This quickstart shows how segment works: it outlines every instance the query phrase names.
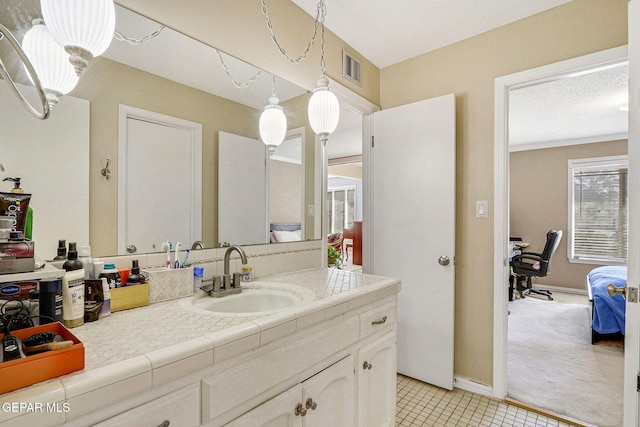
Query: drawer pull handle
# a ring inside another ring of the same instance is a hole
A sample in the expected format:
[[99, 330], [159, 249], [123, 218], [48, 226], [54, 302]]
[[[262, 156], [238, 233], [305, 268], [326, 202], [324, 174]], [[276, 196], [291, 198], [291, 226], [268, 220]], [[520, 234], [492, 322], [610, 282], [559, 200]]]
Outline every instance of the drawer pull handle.
[[317, 402], [314, 402], [312, 398], [308, 398], [306, 401], [305, 405], [307, 409], [315, 410], [317, 407]]
[[295, 408], [294, 415], [296, 416], [300, 416], [304, 417], [306, 415], [307, 411], [303, 406], [302, 403], [298, 403]]
[[170, 421], [168, 420], [166, 420], [162, 422], [158, 427], [169, 427], [170, 425]]
[[387, 316], [385, 316], [380, 319], [381, 320], [375, 320], [371, 322], [371, 325], [377, 325], [384, 324], [387, 320]]
[[369, 362], [365, 361], [363, 364], [363, 369], [366, 370], [371, 370], [372, 366]]

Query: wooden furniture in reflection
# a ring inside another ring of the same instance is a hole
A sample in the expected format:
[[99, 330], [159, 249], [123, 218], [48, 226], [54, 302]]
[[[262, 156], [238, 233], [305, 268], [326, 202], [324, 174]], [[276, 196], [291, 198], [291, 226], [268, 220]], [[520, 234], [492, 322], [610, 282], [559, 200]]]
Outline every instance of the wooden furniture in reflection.
[[353, 251], [352, 264], [357, 265], [362, 265], [362, 221], [354, 221], [351, 228], [345, 228], [343, 231], [343, 238], [348, 239], [352, 239], [353, 245]]

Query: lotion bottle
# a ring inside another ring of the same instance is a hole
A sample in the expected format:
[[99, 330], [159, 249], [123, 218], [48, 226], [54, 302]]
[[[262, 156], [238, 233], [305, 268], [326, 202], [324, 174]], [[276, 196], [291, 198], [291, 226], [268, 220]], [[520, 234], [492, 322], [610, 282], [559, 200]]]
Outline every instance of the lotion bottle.
[[62, 292], [63, 294], [63, 323], [66, 327], [71, 328], [84, 324], [84, 297], [85, 293], [84, 278], [84, 270], [80, 269], [79, 270], [67, 271], [63, 278]]

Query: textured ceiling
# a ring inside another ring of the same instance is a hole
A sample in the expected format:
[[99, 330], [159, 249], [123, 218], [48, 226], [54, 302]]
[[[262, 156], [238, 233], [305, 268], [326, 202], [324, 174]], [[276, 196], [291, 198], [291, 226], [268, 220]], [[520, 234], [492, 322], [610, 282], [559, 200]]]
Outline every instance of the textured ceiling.
[[[568, 2], [571, 0], [371, 0], [326, 0], [327, 13], [324, 25], [379, 68], [385, 67], [527, 17]], [[317, 6], [317, 0], [291, 0], [315, 18]]]
[[626, 138], [628, 127], [628, 113], [621, 107], [628, 104], [628, 66], [625, 62], [617, 65], [592, 70], [543, 83], [512, 90], [509, 95], [509, 140], [512, 151], [521, 149], [602, 141]]

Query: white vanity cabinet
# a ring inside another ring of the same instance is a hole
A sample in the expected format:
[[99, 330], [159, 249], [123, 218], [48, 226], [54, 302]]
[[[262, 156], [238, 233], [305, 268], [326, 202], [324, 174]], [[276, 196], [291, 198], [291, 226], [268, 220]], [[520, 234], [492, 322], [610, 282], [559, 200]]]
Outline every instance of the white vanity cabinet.
[[358, 427], [393, 427], [395, 423], [396, 389], [396, 332], [390, 332], [362, 348], [358, 351], [357, 362], [358, 416]]
[[272, 426], [285, 427], [303, 427], [349, 426], [354, 425], [355, 409], [354, 399], [355, 393], [354, 368], [353, 370], [354, 356], [349, 356], [261, 405], [226, 425], [226, 427], [243, 427], [247, 426], [266, 427]]
[[95, 425], [94, 427], [121, 427], [125, 426], [150, 427], [170, 427], [174, 426], [187, 427], [197, 427], [200, 423], [200, 409], [199, 405], [200, 397], [200, 389], [199, 384], [192, 384], [161, 397]]

